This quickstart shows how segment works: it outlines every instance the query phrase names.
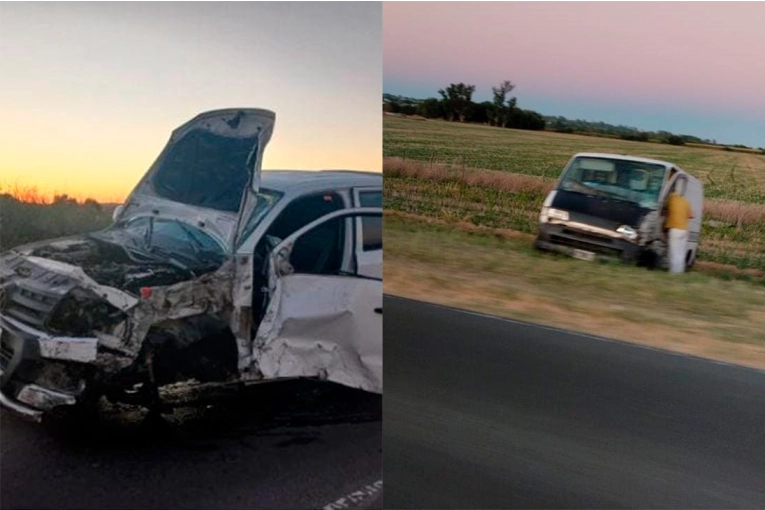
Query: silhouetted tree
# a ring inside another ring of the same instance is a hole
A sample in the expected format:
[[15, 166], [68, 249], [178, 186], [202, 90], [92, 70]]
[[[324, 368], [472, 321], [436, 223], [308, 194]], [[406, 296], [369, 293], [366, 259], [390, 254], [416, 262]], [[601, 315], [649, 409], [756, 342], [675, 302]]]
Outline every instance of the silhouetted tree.
[[435, 98], [429, 98], [424, 100], [419, 103], [417, 109], [417, 113], [422, 116], [428, 118], [444, 118], [445, 114], [442, 102]]
[[510, 80], [505, 80], [497, 87], [492, 87], [493, 97], [493, 107], [491, 113], [491, 123], [496, 126], [504, 127], [507, 125], [508, 119], [516, 103], [516, 99], [514, 96], [506, 105], [507, 94], [511, 92], [515, 87]]
[[461, 82], [456, 84], [451, 84], [445, 89], [441, 89], [437, 92], [442, 96], [443, 100], [444, 109], [447, 115], [448, 120], [453, 121], [456, 117], [460, 122], [464, 122], [469, 115], [473, 105], [472, 100], [472, 95], [475, 90], [475, 86], [465, 84]]

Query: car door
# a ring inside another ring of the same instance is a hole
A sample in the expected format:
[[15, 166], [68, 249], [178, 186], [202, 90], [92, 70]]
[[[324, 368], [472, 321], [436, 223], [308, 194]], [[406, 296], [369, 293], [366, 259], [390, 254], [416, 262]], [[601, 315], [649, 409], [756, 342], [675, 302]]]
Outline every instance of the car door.
[[[269, 258], [269, 302], [253, 343], [252, 359], [259, 373], [266, 379], [297, 377], [316, 377], [372, 392], [382, 393], [382, 278], [372, 277], [343, 268], [359, 266], [347, 257], [356, 258], [358, 251], [354, 249], [350, 254], [339, 245], [335, 248], [343, 253], [341, 261], [336, 254], [324, 258], [331, 261], [323, 266], [312, 263], [306, 264], [303, 251], [322, 248], [313, 246], [309, 240], [311, 235], [332, 224], [345, 225], [348, 218], [382, 217], [382, 208], [354, 208], [336, 211], [314, 221], [295, 232], [274, 248]], [[356, 245], [358, 238], [353, 231], [344, 230]]]
[[[382, 278], [382, 248], [383, 242], [382, 217], [367, 216], [354, 218], [356, 228], [355, 251], [356, 270], [359, 274], [375, 278]], [[361, 187], [354, 189], [354, 206], [382, 208], [382, 187]]]

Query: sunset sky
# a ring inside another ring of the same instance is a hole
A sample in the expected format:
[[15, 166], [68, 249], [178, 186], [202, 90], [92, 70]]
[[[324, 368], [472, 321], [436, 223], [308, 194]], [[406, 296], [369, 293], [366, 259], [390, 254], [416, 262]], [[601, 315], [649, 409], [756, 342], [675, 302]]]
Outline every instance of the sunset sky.
[[437, 97], [438, 89], [460, 81], [476, 85], [475, 101], [491, 99], [491, 87], [508, 78], [518, 86], [513, 92], [520, 107], [533, 109], [545, 114], [622, 124], [649, 130], [664, 130], [727, 142], [765, 148], [765, 2], [598, 2], [396, 3], [383, 4], [384, 92], [420, 98]]
[[277, 113], [274, 135], [266, 153], [264, 168], [340, 168], [381, 171], [381, 130], [380, 99], [382, 92], [381, 4], [377, 3], [55, 3], [1, 3], [0, 15], [0, 190], [33, 186], [44, 194], [65, 193], [78, 198], [93, 197], [100, 201], [122, 201], [163, 148], [172, 130], [203, 110], [235, 106], [270, 108]]

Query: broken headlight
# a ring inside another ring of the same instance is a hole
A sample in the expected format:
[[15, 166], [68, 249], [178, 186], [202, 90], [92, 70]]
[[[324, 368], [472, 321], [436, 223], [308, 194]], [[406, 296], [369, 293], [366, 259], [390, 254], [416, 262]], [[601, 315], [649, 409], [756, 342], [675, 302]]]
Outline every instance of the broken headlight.
[[75, 336], [91, 336], [95, 330], [103, 331], [127, 318], [124, 313], [96, 295], [81, 289], [74, 289], [65, 296], [53, 311], [48, 322], [48, 327], [53, 331], [60, 334]]
[[620, 234], [629, 240], [633, 241], [637, 239], [638, 233], [631, 227], [627, 225], [621, 225], [615, 230]]
[[543, 207], [540, 216], [540, 222], [545, 223], [552, 219], [563, 221], [569, 221], [569, 212], [562, 210], [549, 207]]

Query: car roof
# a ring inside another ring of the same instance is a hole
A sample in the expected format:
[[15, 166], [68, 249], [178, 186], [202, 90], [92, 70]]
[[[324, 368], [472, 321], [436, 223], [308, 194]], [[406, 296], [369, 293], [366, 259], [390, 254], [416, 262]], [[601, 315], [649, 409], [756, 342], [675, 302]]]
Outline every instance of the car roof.
[[263, 170], [261, 174], [261, 184], [263, 188], [283, 192], [319, 190], [324, 190], [330, 188], [342, 188], [372, 186], [382, 186], [382, 173], [346, 170], [320, 170], [316, 171], [304, 170]]
[[578, 153], [573, 157], [593, 157], [608, 158], [652, 164], [656, 164], [669, 167], [673, 166], [676, 167], [678, 166], [670, 162], [659, 160], [626, 155], [622, 154], [601, 153], [581, 152], [583, 153]]

